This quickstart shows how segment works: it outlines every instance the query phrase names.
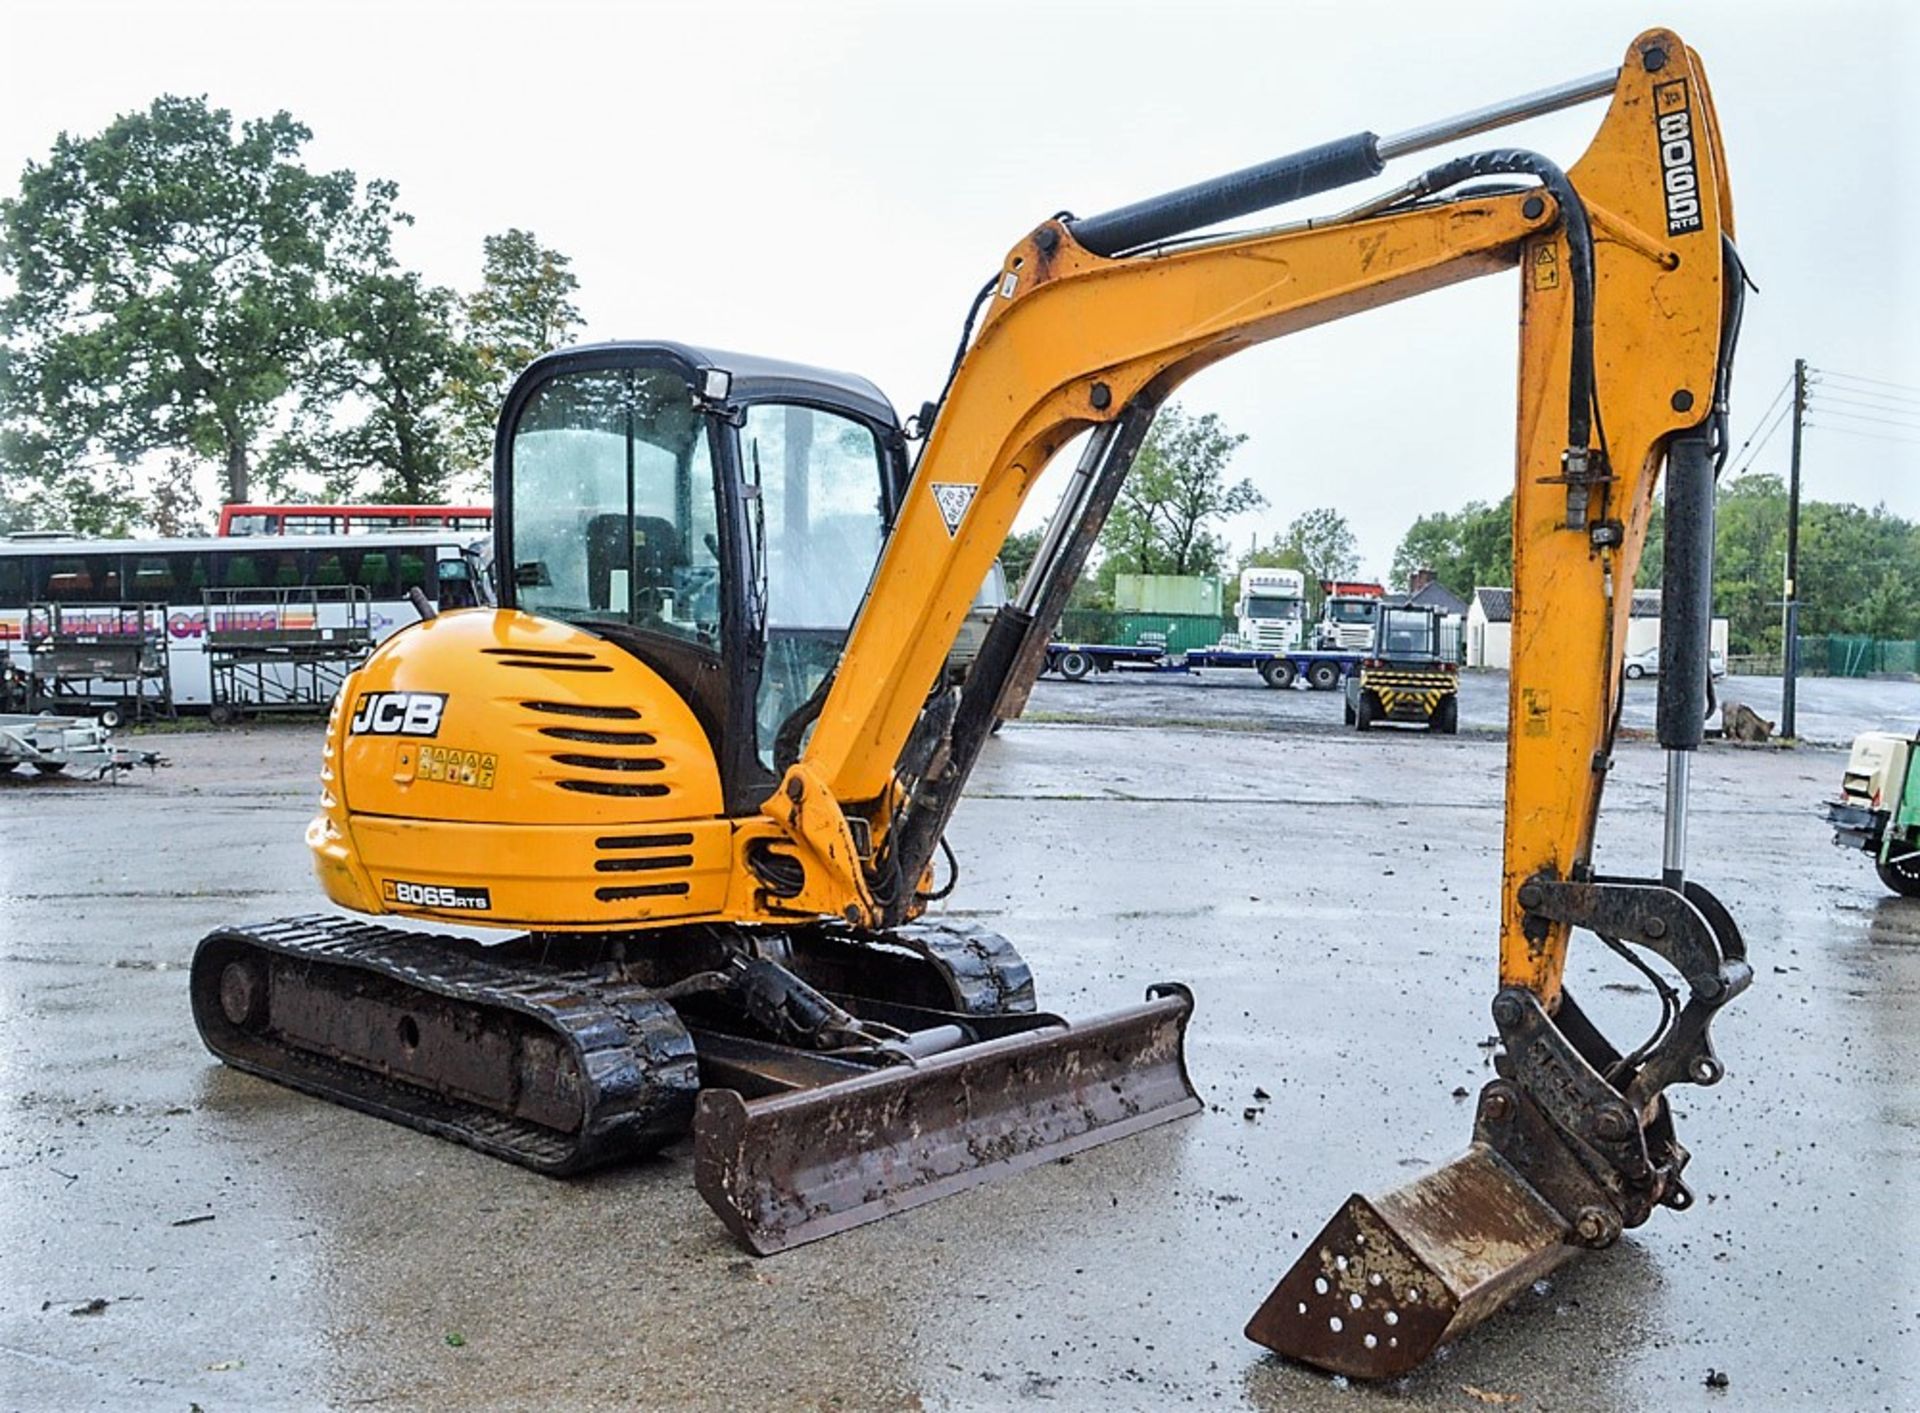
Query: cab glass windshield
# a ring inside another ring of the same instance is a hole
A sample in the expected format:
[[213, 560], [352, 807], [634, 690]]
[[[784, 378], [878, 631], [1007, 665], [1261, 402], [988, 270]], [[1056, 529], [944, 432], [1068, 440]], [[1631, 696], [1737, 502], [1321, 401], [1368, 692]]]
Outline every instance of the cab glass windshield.
[[1275, 620], [1300, 619], [1303, 615], [1303, 603], [1298, 599], [1259, 595], [1249, 597], [1247, 601], [1246, 616], [1253, 619]]
[[669, 371], [630, 368], [587, 370], [559, 375], [537, 388], [520, 413], [510, 444], [512, 573], [517, 604], [526, 611], [577, 622], [612, 621], [719, 649], [719, 557], [717, 501], [706, 422], [682, 377]]

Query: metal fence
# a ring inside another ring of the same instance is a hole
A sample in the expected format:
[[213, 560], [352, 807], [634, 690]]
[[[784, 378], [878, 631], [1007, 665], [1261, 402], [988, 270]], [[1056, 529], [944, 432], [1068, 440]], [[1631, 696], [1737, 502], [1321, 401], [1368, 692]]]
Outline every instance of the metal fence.
[[1237, 620], [1230, 617], [1152, 613], [1123, 613], [1087, 610], [1064, 611], [1055, 639], [1066, 642], [1131, 646], [1141, 643], [1143, 634], [1164, 635], [1166, 652], [1175, 654], [1214, 645], [1237, 628]]
[[1905, 676], [1920, 675], [1920, 640], [1878, 639], [1863, 636], [1835, 635], [1801, 635], [1799, 639], [1799, 668], [1803, 674], [1840, 677]]

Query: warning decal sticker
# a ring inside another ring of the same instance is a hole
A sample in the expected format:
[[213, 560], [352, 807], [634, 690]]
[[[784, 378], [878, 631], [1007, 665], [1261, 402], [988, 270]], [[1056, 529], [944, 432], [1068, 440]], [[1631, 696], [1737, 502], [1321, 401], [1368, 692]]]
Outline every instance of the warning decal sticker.
[[977, 487], [970, 484], [948, 483], [933, 483], [931, 488], [934, 499], [950, 536], [955, 535], [977, 491]]

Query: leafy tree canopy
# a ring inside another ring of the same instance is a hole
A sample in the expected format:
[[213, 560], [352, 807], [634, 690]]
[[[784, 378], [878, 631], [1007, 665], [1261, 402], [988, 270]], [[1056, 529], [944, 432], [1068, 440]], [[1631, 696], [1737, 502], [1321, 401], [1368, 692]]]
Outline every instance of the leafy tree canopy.
[[[1847, 634], [1886, 638], [1920, 638], [1920, 524], [1878, 508], [1806, 499], [1801, 508], [1800, 559], [1800, 631], [1806, 635]], [[1716, 499], [1713, 611], [1729, 620], [1729, 646], [1735, 654], [1777, 654], [1781, 648], [1787, 509], [1786, 489], [1776, 474], [1752, 473], [1720, 483]], [[1403, 539], [1394, 561], [1395, 582], [1403, 586], [1411, 569], [1430, 567], [1457, 592], [1512, 583], [1509, 500], [1494, 508], [1472, 502], [1457, 512], [1420, 516]], [[1635, 582], [1641, 587], [1659, 588], [1663, 563], [1662, 514], [1657, 501]]]
[[541, 245], [532, 231], [515, 228], [484, 238], [481, 286], [466, 299], [464, 311], [474, 365], [459, 391], [468, 455], [484, 460], [490, 452], [496, 419], [513, 378], [536, 357], [572, 341], [581, 326], [581, 314], [571, 299], [580, 286], [568, 256]]
[[1266, 505], [1265, 499], [1247, 479], [1227, 480], [1228, 463], [1247, 437], [1227, 430], [1213, 412], [1192, 418], [1174, 403], [1160, 411], [1101, 533], [1100, 583], [1109, 590], [1117, 573], [1200, 575], [1220, 573], [1226, 546], [1216, 528], [1225, 519]]
[[10, 473], [37, 481], [42, 497], [65, 505], [75, 529], [117, 529], [136, 512], [127, 465], [154, 452], [217, 463], [231, 499], [248, 499], [258, 449], [305, 364], [315, 355], [343, 274], [387, 267], [396, 189], [383, 181], [361, 185], [351, 171], [312, 173], [298, 160], [310, 131], [285, 112], [239, 124], [204, 98], [167, 96], [117, 119], [96, 137], [59, 136], [47, 161], [28, 164], [16, 196], [0, 204], [0, 268], [13, 287], [1, 305], [0, 458]]
[[1510, 495], [1493, 506], [1474, 500], [1455, 512], [1439, 512], [1417, 518], [1398, 546], [1390, 569], [1393, 588], [1407, 590], [1412, 574], [1422, 568], [1432, 570], [1439, 582], [1466, 598], [1478, 587], [1509, 586], [1513, 580], [1511, 539], [1512, 499]]

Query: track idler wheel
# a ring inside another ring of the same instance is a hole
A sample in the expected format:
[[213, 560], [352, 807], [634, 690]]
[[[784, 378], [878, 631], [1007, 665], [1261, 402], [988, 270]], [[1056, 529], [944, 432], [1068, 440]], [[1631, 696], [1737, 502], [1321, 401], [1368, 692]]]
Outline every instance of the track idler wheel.
[[258, 961], [248, 958], [237, 958], [227, 962], [221, 969], [218, 985], [218, 998], [221, 1012], [232, 1026], [245, 1031], [258, 1031], [265, 1028], [268, 1015], [268, 982], [264, 967]]

